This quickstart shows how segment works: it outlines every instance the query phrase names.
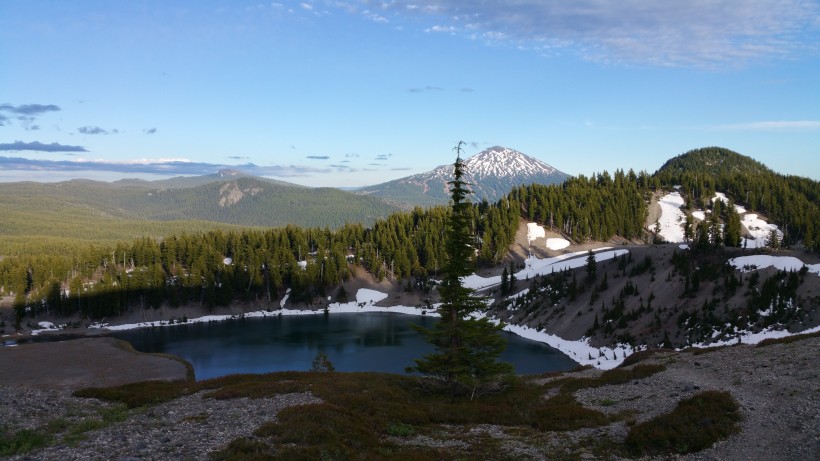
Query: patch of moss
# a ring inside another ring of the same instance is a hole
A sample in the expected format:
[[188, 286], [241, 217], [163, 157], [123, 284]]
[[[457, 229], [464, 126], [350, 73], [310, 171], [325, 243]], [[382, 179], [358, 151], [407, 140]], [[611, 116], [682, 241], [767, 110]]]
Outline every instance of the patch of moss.
[[4, 426], [0, 426], [0, 456], [7, 456], [24, 454], [47, 445], [52, 438], [45, 432], [31, 429], [23, 429], [18, 431], [12, 432]]

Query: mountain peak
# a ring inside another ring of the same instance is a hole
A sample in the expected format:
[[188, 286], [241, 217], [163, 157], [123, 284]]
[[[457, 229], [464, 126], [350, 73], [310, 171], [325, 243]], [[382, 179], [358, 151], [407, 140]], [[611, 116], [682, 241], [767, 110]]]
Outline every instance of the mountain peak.
[[[548, 185], [563, 182], [568, 175], [541, 161], [515, 150], [501, 146], [492, 146], [464, 160], [465, 170], [465, 177], [474, 195], [473, 200], [486, 200], [492, 202], [500, 199], [515, 187], [536, 183]], [[450, 198], [448, 182], [453, 180], [453, 164], [446, 164], [426, 173], [418, 174], [381, 184], [360, 189], [357, 194], [378, 196], [393, 202], [416, 205], [446, 204]]]
[[486, 177], [512, 177], [517, 176], [550, 175], [558, 172], [555, 168], [547, 164], [513, 149], [500, 146], [493, 146], [469, 158], [464, 162], [469, 174], [478, 179]]

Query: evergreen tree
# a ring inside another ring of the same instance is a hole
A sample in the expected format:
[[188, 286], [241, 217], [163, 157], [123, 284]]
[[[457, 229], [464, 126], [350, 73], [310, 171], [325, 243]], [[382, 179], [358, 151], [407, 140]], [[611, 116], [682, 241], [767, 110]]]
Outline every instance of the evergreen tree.
[[508, 292], [512, 292], [515, 288], [516, 280], [514, 266], [512, 261], [510, 261], [509, 266], [509, 279]]
[[501, 296], [506, 296], [509, 292], [509, 274], [506, 266], [505, 265], [501, 277], [500, 288]]
[[451, 187], [452, 211], [448, 224], [445, 246], [447, 253], [442, 282], [439, 288], [441, 304], [438, 310], [441, 319], [430, 329], [417, 327], [434, 347], [435, 351], [416, 361], [416, 365], [408, 368], [408, 372], [417, 372], [427, 375], [445, 386], [452, 395], [467, 392], [472, 397], [481, 392], [497, 388], [512, 376], [513, 369], [510, 364], [498, 362], [497, 358], [506, 346], [506, 342], [498, 333], [502, 327], [494, 324], [486, 317], [476, 318], [471, 315], [486, 309], [486, 299], [475, 294], [473, 289], [463, 286], [461, 279], [473, 273], [472, 260], [474, 252], [467, 184], [463, 179], [465, 168], [460, 157], [462, 141], [454, 149], [458, 155], [454, 165], [454, 180], [449, 182]]
[[587, 284], [593, 284], [595, 280], [596, 276], [597, 264], [595, 256], [591, 249], [588, 251], [588, 255], [586, 260]]

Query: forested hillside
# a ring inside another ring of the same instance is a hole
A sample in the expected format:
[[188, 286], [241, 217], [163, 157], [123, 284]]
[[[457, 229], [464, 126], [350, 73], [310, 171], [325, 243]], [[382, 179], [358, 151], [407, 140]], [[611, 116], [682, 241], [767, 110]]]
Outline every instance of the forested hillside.
[[[388, 278], [412, 289], [430, 291], [429, 276], [435, 276], [444, 264], [443, 237], [450, 209], [438, 207], [393, 213], [369, 225], [351, 221], [334, 227], [285, 225], [269, 228], [213, 229], [204, 221], [169, 221], [152, 228], [148, 221], [123, 219], [116, 203], [134, 197], [127, 187], [143, 192], [134, 208], [155, 219], [170, 218], [167, 208], [175, 203], [186, 218], [204, 215], [230, 219], [234, 214], [285, 218], [326, 205], [341, 213], [347, 198], [334, 202], [340, 191], [318, 191], [309, 202], [291, 188], [282, 193], [250, 177], [177, 189], [157, 190], [138, 185], [109, 189], [105, 183], [72, 182], [53, 185], [20, 184], [12, 191], [5, 190], [0, 206], [5, 215], [0, 228], [9, 235], [5, 256], [0, 261], [0, 295], [13, 296], [20, 313], [57, 312], [91, 318], [110, 317], [129, 310], [179, 304], [224, 305], [237, 301], [269, 303], [291, 289], [293, 302], [309, 302], [334, 292], [356, 267], [368, 271], [378, 279]], [[652, 195], [679, 185], [688, 205], [713, 209], [708, 224], [691, 233], [699, 250], [707, 252], [739, 244], [736, 215], [728, 207], [711, 203], [715, 191], [725, 192], [730, 199], [774, 220], [786, 231], [785, 246], [799, 244], [817, 250], [818, 199], [820, 187], [816, 181], [770, 173], [751, 160], [724, 149], [705, 149], [688, 153], [671, 161], [655, 174], [619, 171], [572, 178], [562, 184], [520, 186], [497, 203], [475, 202], [470, 209], [477, 261], [487, 267], [506, 260], [520, 219], [537, 222], [575, 242], [606, 241], [616, 237], [634, 241], [651, 241], [651, 232], [645, 229], [648, 204]], [[20, 232], [30, 232], [35, 236], [49, 236], [49, 251], [27, 253]], [[26, 194], [39, 188], [71, 191], [64, 202], [42, 196], [26, 199]], [[141, 238], [116, 238], [119, 231], [126, 235], [145, 232]], [[77, 237], [84, 234], [111, 239], [102, 241]], [[717, 157], [723, 168], [712, 168]], [[267, 205], [276, 198], [279, 208]]]
[[[269, 301], [279, 298], [286, 288], [291, 288], [294, 302], [309, 302], [348, 278], [352, 267], [359, 266], [381, 278], [386, 277], [423, 285], [428, 276], [437, 273], [444, 261], [443, 237], [449, 211], [445, 206], [397, 213], [366, 228], [360, 224], [347, 224], [335, 230], [290, 226], [262, 231], [214, 231], [203, 234], [170, 236], [161, 240], [146, 238], [108, 248], [89, 247], [72, 253], [11, 257], [0, 260], [0, 287], [2, 294], [14, 295], [19, 315], [53, 312], [68, 316], [78, 314], [87, 318], [111, 317], [133, 309], [155, 308], [166, 302], [173, 306], [195, 302], [203, 306], [226, 305], [234, 301]], [[497, 263], [506, 253], [518, 224], [518, 205], [504, 200], [494, 204], [476, 204], [470, 209], [478, 249], [477, 260], [488, 264]]]
[[511, 192], [510, 197], [522, 205], [521, 215], [525, 218], [557, 230], [579, 242], [590, 240], [605, 241], [615, 236], [627, 238], [637, 238], [641, 236], [645, 219], [649, 194], [654, 185], [646, 173], [642, 172], [640, 177], [630, 170], [628, 174], [618, 169], [613, 177], [606, 171], [589, 178], [582, 176], [569, 179], [561, 185], [544, 186], [537, 184], [519, 187]]

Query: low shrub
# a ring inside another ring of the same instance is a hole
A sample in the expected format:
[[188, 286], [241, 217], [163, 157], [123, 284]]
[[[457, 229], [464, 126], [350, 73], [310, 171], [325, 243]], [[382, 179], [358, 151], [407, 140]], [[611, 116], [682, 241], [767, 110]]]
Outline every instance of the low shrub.
[[741, 418], [737, 404], [727, 391], [704, 391], [680, 402], [674, 410], [632, 427], [625, 441], [626, 448], [634, 455], [663, 455], [675, 453], [682, 454], [696, 452], [710, 447], [715, 443], [739, 431], [739, 422]]
[[134, 408], [168, 401], [195, 391], [196, 385], [187, 381], [146, 381], [148, 382], [133, 383], [107, 388], [86, 388], [73, 392], [74, 397], [93, 398], [124, 403], [130, 408]]
[[562, 393], [571, 393], [583, 389], [601, 387], [607, 385], [611, 385], [624, 384], [634, 380], [643, 379], [666, 369], [666, 365], [656, 364], [638, 364], [631, 368], [617, 368], [603, 372], [598, 378], [579, 378], [571, 377], [557, 380], [547, 384], [548, 387], [559, 386]]

